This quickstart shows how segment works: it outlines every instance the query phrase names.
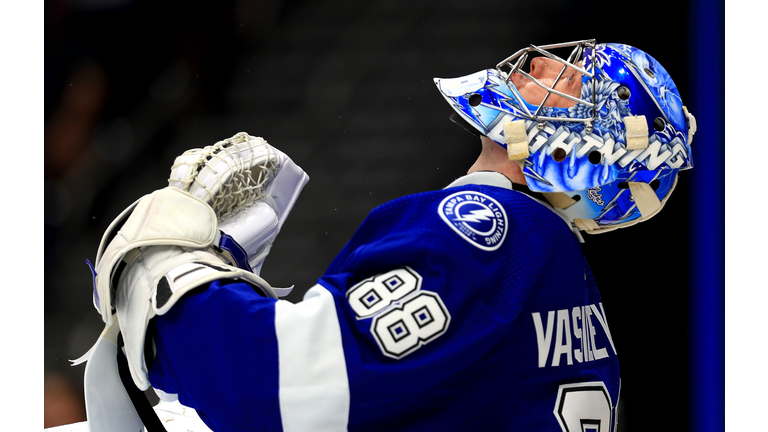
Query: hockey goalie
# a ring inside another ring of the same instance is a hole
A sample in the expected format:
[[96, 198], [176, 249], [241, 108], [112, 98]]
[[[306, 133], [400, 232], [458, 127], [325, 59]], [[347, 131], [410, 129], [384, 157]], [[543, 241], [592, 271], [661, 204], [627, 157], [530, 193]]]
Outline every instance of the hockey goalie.
[[[244, 133], [180, 155], [172, 166], [168, 186], [142, 197], [116, 218], [104, 235], [93, 266], [93, 300], [105, 323], [105, 330], [87, 356], [85, 382], [88, 423], [70, 426], [97, 431], [372, 431], [615, 431], [620, 387], [618, 357], [597, 286], [581, 249], [582, 233], [597, 234], [637, 224], [657, 215], [676, 186], [678, 171], [693, 167], [689, 148], [696, 127], [669, 75], [652, 57], [632, 46], [584, 41], [522, 49], [493, 68], [459, 78], [434, 80], [438, 90], [454, 110], [453, 120], [480, 138], [481, 154], [466, 174], [443, 189], [403, 197], [375, 208], [301, 302], [295, 304], [279, 299], [291, 289], [275, 288], [259, 276], [265, 259], [309, 176], [286, 155], [261, 138]], [[153, 387], [163, 402], [151, 408], [142, 392]]]

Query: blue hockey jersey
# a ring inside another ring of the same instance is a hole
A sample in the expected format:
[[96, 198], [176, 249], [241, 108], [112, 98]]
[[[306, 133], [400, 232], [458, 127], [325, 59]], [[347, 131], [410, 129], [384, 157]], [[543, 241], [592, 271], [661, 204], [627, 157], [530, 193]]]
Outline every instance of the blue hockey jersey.
[[148, 376], [154, 388], [179, 395], [180, 403], [195, 409], [213, 431], [442, 431], [451, 430], [528, 431], [615, 431], [619, 390], [619, 363], [596, 285], [572, 228], [545, 204], [512, 188], [510, 180], [498, 173], [476, 173], [458, 180], [445, 189], [403, 197], [374, 209], [303, 301], [296, 304], [264, 297], [247, 284], [231, 281], [217, 281], [182, 298], [166, 315], [155, 317], [152, 333], [157, 351]]

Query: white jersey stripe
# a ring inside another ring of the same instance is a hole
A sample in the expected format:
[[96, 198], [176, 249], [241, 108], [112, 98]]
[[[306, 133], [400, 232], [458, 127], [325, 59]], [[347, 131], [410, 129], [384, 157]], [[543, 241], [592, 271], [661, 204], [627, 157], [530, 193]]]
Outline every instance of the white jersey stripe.
[[320, 285], [315, 285], [306, 294], [302, 302], [295, 304], [285, 301], [278, 301], [275, 306], [275, 323], [279, 354], [279, 396], [283, 429], [287, 432], [300, 431], [347, 431], [350, 398], [348, 379], [340, 329], [332, 294]]

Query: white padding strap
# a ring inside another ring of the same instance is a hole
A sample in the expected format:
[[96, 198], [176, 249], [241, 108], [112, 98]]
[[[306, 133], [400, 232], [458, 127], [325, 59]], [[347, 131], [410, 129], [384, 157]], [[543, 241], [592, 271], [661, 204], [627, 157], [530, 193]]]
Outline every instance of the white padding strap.
[[644, 182], [628, 182], [628, 185], [635, 203], [643, 218], [649, 217], [657, 212], [661, 207], [661, 202], [655, 192], [649, 184]]
[[692, 142], [692, 136], [696, 133], [697, 129], [697, 125], [695, 117], [688, 111], [686, 106], [683, 106], [683, 110], [685, 114], [688, 121], [689, 130], [688, 135], [688, 145], [690, 146]]
[[577, 201], [573, 199], [566, 194], [561, 192], [555, 192], [551, 193], [545, 192], [541, 192], [547, 200], [554, 208], [562, 210], [566, 209], [576, 203]]
[[596, 231], [600, 229], [599, 225], [595, 221], [591, 219], [575, 218], [573, 223], [580, 229], [587, 232]]
[[649, 132], [646, 118], [643, 114], [639, 116], [627, 116], [623, 118], [626, 129], [626, 148], [629, 150], [647, 149], [649, 142]]
[[517, 120], [515, 121], [504, 123], [504, 134], [507, 145], [508, 156], [509, 160], [521, 160], [526, 158], [530, 155], [528, 145], [527, 133], [525, 123], [523, 120]]

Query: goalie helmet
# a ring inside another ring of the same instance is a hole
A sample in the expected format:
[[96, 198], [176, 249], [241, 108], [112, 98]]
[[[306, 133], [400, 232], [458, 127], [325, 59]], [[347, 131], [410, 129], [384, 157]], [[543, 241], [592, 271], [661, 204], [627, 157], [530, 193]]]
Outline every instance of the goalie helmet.
[[[696, 128], [694, 118], [683, 105], [678, 90], [666, 70], [648, 54], [631, 46], [619, 44], [597, 44], [594, 39], [560, 44], [524, 48], [499, 63], [496, 67], [459, 78], [434, 80], [439, 91], [455, 110], [454, 120], [470, 130], [486, 136], [507, 149], [509, 158], [518, 161], [530, 190], [543, 193], [556, 209], [580, 229], [592, 233], [604, 232], [643, 221], [658, 213], [675, 187], [678, 171], [692, 168], [691, 140]], [[550, 87], [522, 70], [528, 59], [538, 54], [561, 64], [561, 70]], [[545, 90], [545, 96], [537, 105], [525, 100], [512, 81], [522, 77]], [[555, 90], [558, 81], [572, 71], [581, 75], [581, 94], [577, 97]], [[564, 98], [575, 103], [569, 108], [546, 106], [546, 101], [553, 96]], [[571, 51], [565, 60], [551, 51], [564, 49]]]

